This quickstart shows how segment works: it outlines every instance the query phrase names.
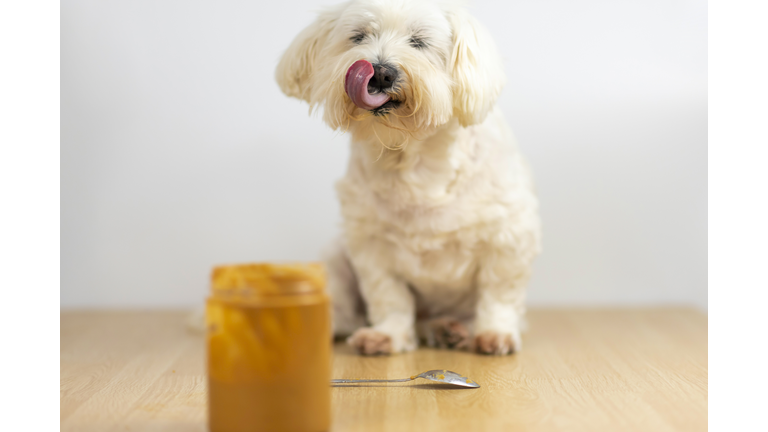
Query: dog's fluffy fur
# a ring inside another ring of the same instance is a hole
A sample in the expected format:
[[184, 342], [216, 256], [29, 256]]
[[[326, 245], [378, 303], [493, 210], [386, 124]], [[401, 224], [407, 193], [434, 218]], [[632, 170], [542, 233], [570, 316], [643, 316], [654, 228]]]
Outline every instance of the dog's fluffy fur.
[[[521, 331], [525, 310], [525, 294], [533, 259], [540, 251], [540, 222], [530, 172], [515, 145], [513, 137], [495, 103], [505, 79], [499, 55], [488, 32], [461, 7], [426, 1], [398, 0], [355, 0], [324, 10], [314, 22], [298, 35], [282, 57], [275, 74], [283, 93], [309, 102], [310, 109], [323, 108], [325, 122], [333, 129], [351, 133], [351, 155], [346, 176], [338, 182], [337, 189], [344, 220], [343, 235], [328, 260], [330, 293], [334, 304], [334, 330], [337, 335], [351, 335], [347, 340], [363, 354], [386, 354], [414, 350], [420, 338], [434, 346], [476, 350], [488, 354], [508, 354], [521, 348]], [[361, 59], [374, 63], [388, 63], [397, 66], [399, 76], [389, 96], [401, 103], [380, 113], [358, 109], [345, 92], [344, 79], [349, 66]]]

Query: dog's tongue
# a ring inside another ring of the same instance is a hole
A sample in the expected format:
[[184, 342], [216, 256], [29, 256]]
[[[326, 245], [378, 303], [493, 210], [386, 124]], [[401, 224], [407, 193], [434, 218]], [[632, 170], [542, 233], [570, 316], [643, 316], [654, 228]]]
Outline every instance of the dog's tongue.
[[382, 92], [373, 95], [368, 93], [368, 84], [371, 78], [374, 74], [374, 69], [370, 62], [363, 60], [358, 60], [347, 71], [345, 79], [345, 91], [355, 105], [362, 109], [371, 110], [381, 106], [390, 100], [389, 96]]

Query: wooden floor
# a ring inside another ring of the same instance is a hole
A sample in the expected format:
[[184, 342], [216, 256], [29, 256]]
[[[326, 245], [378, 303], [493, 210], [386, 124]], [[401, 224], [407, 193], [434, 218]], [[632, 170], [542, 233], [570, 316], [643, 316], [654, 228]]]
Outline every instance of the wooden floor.
[[[707, 429], [707, 316], [687, 309], [630, 309], [622, 310], [535, 310], [529, 313], [530, 330], [524, 337], [524, 351], [509, 357], [489, 357], [467, 353], [426, 349], [390, 357], [363, 358], [342, 345], [336, 347], [333, 371], [334, 378], [403, 378], [428, 369], [448, 369], [467, 375], [481, 384], [480, 389], [450, 389], [421, 380], [410, 383], [359, 387], [343, 386], [332, 388], [334, 431], [654, 431], [701, 431]], [[203, 337], [185, 329], [185, 312], [61, 312], [61, 431], [206, 431], [206, 394]]]

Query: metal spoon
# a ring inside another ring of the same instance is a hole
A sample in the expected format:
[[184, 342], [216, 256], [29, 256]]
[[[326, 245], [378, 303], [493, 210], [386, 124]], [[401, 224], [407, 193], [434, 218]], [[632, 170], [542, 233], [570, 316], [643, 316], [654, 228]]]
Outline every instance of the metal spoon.
[[427, 379], [433, 381], [445, 383], [464, 387], [475, 388], [479, 388], [480, 385], [467, 377], [464, 377], [455, 372], [444, 370], [430, 370], [410, 377], [410, 378], [388, 380], [374, 379], [332, 379], [331, 383], [337, 384], [342, 383], [373, 383], [396, 382], [405, 382], [421, 378]]

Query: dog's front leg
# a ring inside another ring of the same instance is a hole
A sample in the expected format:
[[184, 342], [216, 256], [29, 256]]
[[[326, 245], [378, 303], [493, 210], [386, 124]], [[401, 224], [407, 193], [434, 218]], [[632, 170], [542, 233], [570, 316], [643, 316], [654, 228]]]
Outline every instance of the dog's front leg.
[[524, 262], [512, 252], [494, 252], [487, 257], [482, 264], [477, 278], [478, 296], [474, 329], [474, 349], [480, 353], [502, 355], [510, 354], [522, 348], [521, 331], [525, 310], [525, 294], [530, 272], [530, 264]]
[[415, 298], [405, 282], [373, 264], [369, 266], [359, 260], [355, 262], [355, 270], [357, 274], [362, 296], [366, 304], [368, 320], [372, 326], [358, 329], [348, 340], [349, 344], [353, 346], [362, 354], [370, 355], [395, 353], [414, 350], [418, 346], [415, 331]]

